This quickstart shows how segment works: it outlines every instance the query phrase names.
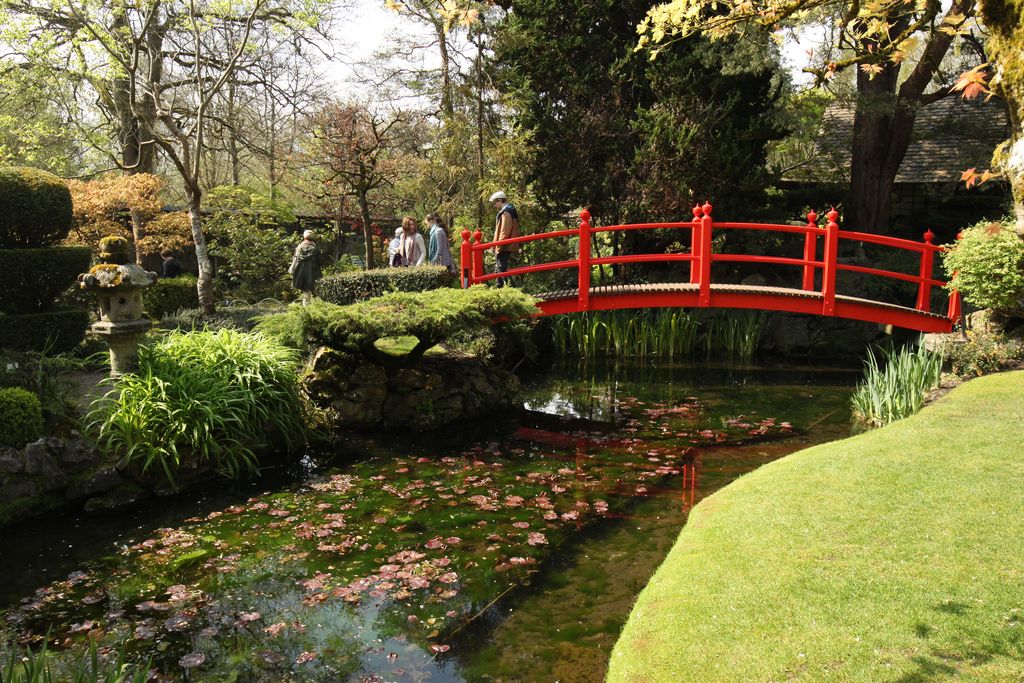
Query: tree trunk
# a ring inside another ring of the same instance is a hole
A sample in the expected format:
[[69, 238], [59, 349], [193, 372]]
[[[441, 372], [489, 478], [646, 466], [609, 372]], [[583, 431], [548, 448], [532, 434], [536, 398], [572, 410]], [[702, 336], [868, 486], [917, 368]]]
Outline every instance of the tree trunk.
[[358, 196], [358, 200], [363, 227], [365, 251], [365, 262], [367, 270], [374, 268], [374, 249], [370, 215], [366, 190], [360, 190]]
[[204, 314], [211, 314], [215, 312], [215, 300], [213, 284], [213, 270], [203, 230], [201, 210], [201, 191], [198, 187], [187, 188], [191, 230], [198, 264], [198, 275], [197, 290], [200, 307]]
[[140, 213], [137, 208], [133, 208], [129, 211], [131, 222], [133, 239], [135, 251], [135, 263], [141, 265], [143, 256], [140, 242], [144, 235], [143, 231], [142, 218]]
[[896, 175], [909, 146], [918, 104], [898, 96], [896, 90], [899, 71], [898, 66], [888, 66], [872, 80], [862, 70], [857, 73], [857, 106], [854, 118], [852, 146], [850, 204], [846, 213], [844, 227], [871, 232], [886, 232], [891, 228], [892, 194]]

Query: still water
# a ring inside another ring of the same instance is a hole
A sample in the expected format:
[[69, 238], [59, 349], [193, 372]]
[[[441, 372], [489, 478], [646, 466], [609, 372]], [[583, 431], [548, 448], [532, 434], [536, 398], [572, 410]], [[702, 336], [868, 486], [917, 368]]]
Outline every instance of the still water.
[[79, 654], [90, 640], [111, 656], [123, 647], [132, 661], [145, 662], [171, 680], [342, 681], [601, 681], [609, 652], [636, 596], [664, 558], [694, 503], [759, 465], [849, 432], [848, 400], [856, 375], [847, 371], [791, 368], [698, 368], [663, 363], [557, 367], [523, 387], [523, 411], [429, 436], [382, 435], [349, 440], [331, 454], [311, 454], [304, 471], [277, 473], [253, 486], [226, 488], [157, 503], [112, 517], [56, 516], [0, 531], [0, 606], [4, 639], [37, 648], [46, 639], [59, 657]]

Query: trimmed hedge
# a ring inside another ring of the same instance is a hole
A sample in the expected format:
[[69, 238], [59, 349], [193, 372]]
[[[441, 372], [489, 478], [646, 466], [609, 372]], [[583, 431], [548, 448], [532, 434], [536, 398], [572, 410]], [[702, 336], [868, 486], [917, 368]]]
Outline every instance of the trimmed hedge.
[[346, 305], [373, 298], [391, 292], [418, 292], [438, 289], [450, 286], [453, 279], [445, 267], [432, 265], [406, 268], [384, 268], [342, 273], [325, 277], [316, 284], [315, 296], [329, 303], [340, 305]]
[[10, 315], [0, 315], [0, 347], [18, 351], [45, 351], [50, 354], [67, 352], [77, 347], [84, 337], [86, 328], [90, 319], [90, 312], [86, 310], [61, 310], [41, 313]]
[[49, 248], [0, 249], [0, 312], [11, 314], [39, 312], [52, 306], [55, 300], [74, 284], [78, 275], [88, 270], [92, 254], [88, 247], [47, 247]]
[[381, 338], [412, 336], [418, 340], [417, 346], [403, 358], [409, 364], [416, 363], [429, 348], [458, 336], [499, 326], [532, 316], [536, 311], [533, 298], [514, 288], [490, 288], [479, 285], [466, 289], [448, 289], [414, 293], [396, 292], [348, 306], [338, 306], [314, 299], [308, 306], [290, 306], [286, 313], [264, 317], [255, 328], [296, 348], [324, 345], [338, 351], [374, 358], [384, 358], [374, 344]]
[[67, 236], [72, 226], [72, 201], [70, 192], [64, 181], [55, 175], [37, 169], [16, 167], [0, 169], [0, 248], [27, 248], [51, 246]]
[[0, 446], [19, 448], [41, 436], [44, 426], [41, 404], [36, 395], [24, 389], [16, 387], [0, 389]]
[[152, 319], [161, 319], [174, 314], [183, 309], [193, 309], [198, 307], [197, 277], [189, 275], [182, 275], [175, 278], [160, 278], [151, 286], [142, 290], [143, 311]]

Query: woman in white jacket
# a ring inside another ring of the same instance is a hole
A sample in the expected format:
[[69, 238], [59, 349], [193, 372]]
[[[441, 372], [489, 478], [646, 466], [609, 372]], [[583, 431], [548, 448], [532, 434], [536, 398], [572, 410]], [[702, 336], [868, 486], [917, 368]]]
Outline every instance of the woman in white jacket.
[[403, 257], [404, 264], [410, 266], [416, 266], [425, 265], [427, 258], [427, 251], [423, 237], [417, 230], [416, 225], [416, 221], [410, 217], [404, 217], [402, 224], [403, 233], [400, 250]]

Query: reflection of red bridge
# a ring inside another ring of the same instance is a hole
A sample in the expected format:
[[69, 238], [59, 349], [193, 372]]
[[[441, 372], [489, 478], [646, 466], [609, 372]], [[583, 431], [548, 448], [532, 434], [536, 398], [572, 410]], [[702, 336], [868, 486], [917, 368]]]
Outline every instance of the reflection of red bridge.
[[[578, 287], [539, 295], [540, 315], [553, 315], [579, 311], [666, 307], [729, 308], [784, 311], [839, 317], [891, 325], [924, 332], [949, 332], [960, 315], [960, 297], [956, 291], [951, 292], [945, 313], [931, 312], [932, 289], [947, 284], [933, 278], [935, 254], [944, 248], [932, 243], [933, 233], [927, 231], [922, 242], [839, 229], [836, 210], [827, 213], [827, 225], [819, 228], [815, 212], [808, 214], [808, 224], [800, 226], [712, 221], [712, 206], [708, 203], [694, 208], [691, 222], [620, 225], [591, 227], [589, 211], [582, 211], [580, 228], [527, 235], [498, 242], [483, 243], [481, 232], [462, 231], [461, 265], [463, 287], [500, 277], [495, 273], [484, 273], [483, 253], [499, 245], [574, 238], [582, 245], [575, 259], [537, 264], [511, 269], [508, 276], [563, 269], [577, 269]], [[602, 257], [592, 255], [592, 237], [595, 233], [654, 229], [674, 229], [689, 232], [691, 248], [689, 253], [636, 254]], [[713, 253], [713, 231], [718, 230], [752, 230], [803, 235], [803, 258], [719, 253]], [[676, 261], [689, 263], [689, 282], [675, 283], [594, 286], [590, 283], [592, 266]], [[916, 284], [916, 304], [912, 307], [842, 295], [836, 291], [836, 275], [841, 270]], [[792, 288], [713, 283], [712, 264], [729, 262], [797, 267], [803, 272], [801, 289]], [[910, 274], [838, 262], [839, 243], [843, 240], [873, 244], [920, 254], [918, 273]], [[819, 241], [823, 243], [822, 258], [818, 259]]]

